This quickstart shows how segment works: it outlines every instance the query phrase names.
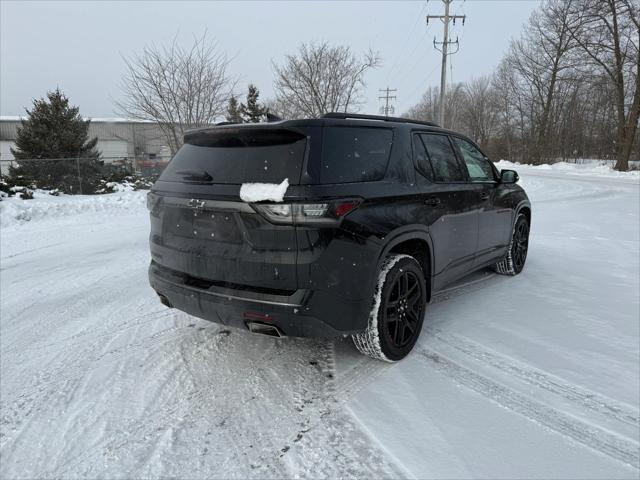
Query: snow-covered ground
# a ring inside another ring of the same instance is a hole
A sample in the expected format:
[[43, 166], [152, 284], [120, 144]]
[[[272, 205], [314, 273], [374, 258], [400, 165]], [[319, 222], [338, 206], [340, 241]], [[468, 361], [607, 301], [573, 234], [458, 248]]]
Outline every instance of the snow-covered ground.
[[640, 409], [640, 183], [638, 175], [516, 166], [534, 207], [530, 253], [524, 273], [512, 279], [482, 271], [439, 294], [426, 311], [425, 331], [414, 352], [402, 362], [389, 364], [359, 356], [349, 342], [266, 338], [208, 323], [162, 306], [146, 282], [148, 224], [143, 192], [125, 192], [97, 197], [49, 197], [38, 194], [32, 202], [15, 199], [0, 201], [0, 478], [131, 478], [404, 477], [427, 478], [639, 478]]
[[636, 161], [632, 162], [636, 169], [625, 172], [616, 171], [611, 164], [596, 160], [592, 161], [583, 161], [583, 163], [575, 163], [559, 162], [552, 164], [544, 164], [535, 166], [523, 165], [503, 160], [496, 163], [496, 165], [499, 169], [524, 169], [538, 173], [543, 173], [544, 171], [576, 176], [593, 176], [613, 178], [632, 179], [640, 179], [640, 170], [638, 170]]

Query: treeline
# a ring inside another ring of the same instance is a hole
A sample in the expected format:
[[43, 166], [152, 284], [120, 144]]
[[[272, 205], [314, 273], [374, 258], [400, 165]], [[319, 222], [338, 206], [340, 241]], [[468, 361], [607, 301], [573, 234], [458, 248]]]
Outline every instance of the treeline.
[[285, 56], [281, 63], [273, 62], [275, 97], [262, 104], [258, 102], [259, 92], [256, 86], [250, 83], [245, 104], [238, 101], [238, 79], [229, 73], [230, 60], [214, 40], [210, 40], [205, 33], [202, 37], [196, 38], [190, 48], [179, 45], [176, 39], [167, 46], [148, 45], [139, 54], [125, 58], [126, 68], [121, 87], [121, 99], [115, 103], [118, 113], [130, 118], [156, 121], [160, 127], [171, 151], [175, 153], [181, 144], [184, 132], [195, 127], [208, 126], [223, 119], [233, 122], [252, 122], [265, 121], [269, 112], [284, 118], [317, 117], [331, 111], [355, 111], [363, 102], [364, 75], [367, 71], [380, 65], [380, 60], [375, 52], [369, 51], [357, 56], [348, 46], [332, 46], [325, 42], [302, 43], [297, 52]]
[[[640, 113], [639, 2], [635, 0], [545, 0], [532, 15], [519, 38], [513, 40], [493, 75], [454, 85], [447, 90], [444, 126], [465, 132], [479, 142], [492, 157], [530, 163], [539, 163], [578, 158], [616, 159], [616, 169], [627, 170], [629, 159], [639, 159], [638, 121]], [[357, 55], [348, 47], [321, 42], [301, 44], [298, 50], [272, 63], [275, 97], [259, 105], [257, 88], [250, 86], [246, 103], [239, 103], [236, 95], [238, 80], [229, 74], [229, 57], [203, 35], [189, 48], [183, 48], [175, 42], [165, 47], [152, 46], [144, 49], [141, 54], [127, 58], [119, 112], [128, 117], [156, 121], [160, 125], [173, 152], [179, 148], [185, 129], [212, 124], [224, 117], [230, 121], [264, 121], [267, 111], [285, 118], [317, 117], [331, 111], [357, 112], [364, 102], [364, 75], [382, 64], [377, 52], [370, 51]], [[437, 120], [439, 96], [437, 88], [430, 88], [407, 114], [418, 119]]]
[[[615, 159], [617, 170], [628, 170], [628, 160], [640, 160], [639, 128], [640, 104], [639, 4], [634, 0], [545, 0], [531, 16], [520, 37], [512, 41], [507, 52], [493, 74], [450, 86], [445, 97], [445, 126], [466, 133], [480, 143], [491, 157], [536, 164], [579, 158]], [[406, 114], [411, 117], [432, 120], [438, 118], [439, 88], [429, 88], [418, 103]]]

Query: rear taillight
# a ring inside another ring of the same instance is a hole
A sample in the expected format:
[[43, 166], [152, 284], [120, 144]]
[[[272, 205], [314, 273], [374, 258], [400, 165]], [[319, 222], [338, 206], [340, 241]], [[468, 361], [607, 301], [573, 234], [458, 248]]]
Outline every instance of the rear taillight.
[[162, 199], [162, 197], [155, 194], [150, 191], [147, 195], [147, 202], [146, 200], [147, 208], [153, 216], [158, 216], [158, 214]]
[[278, 224], [299, 225], [325, 225], [329, 226], [339, 224], [343, 217], [358, 207], [360, 200], [348, 199], [350, 200], [338, 200], [319, 203], [294, 203], [262, 204], [252, 204], [253, 208], [270, 222]]

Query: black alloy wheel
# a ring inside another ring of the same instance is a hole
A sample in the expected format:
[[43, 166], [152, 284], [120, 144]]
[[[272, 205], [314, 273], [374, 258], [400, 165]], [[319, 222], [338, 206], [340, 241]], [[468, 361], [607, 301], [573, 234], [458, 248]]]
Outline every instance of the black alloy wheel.
[[402, 271], [395, 279], [394, 283], [388, 290], [384, 302], [383, 323], [385, 327], [385, 332], [389, 338], [391, 345], [399, 349], [404, 347], [411, 342], [418, 327], [423, 311], [423, 299], [421, 286], [417, 275], [411, 271]]
[[387, 257], [382, 265], [373, 297], [368, 326], [365, 330], [351, 336], [356, 347], [362, 353], [376, 359], [392, 362], [401, 360], [412, 350], [421, 332], [427, 298], [427, 282], [421, 265], [415, 258], [405, 254], [392, 254]]
[[500, 274], [512, 276], [519, 274], [523, 269], [527, 258], [530, 227], [528, 218], [522, 212], [517, 218], [514, 227], [510, 244], [506, 254], [502, 260], [495, 264], [494, 269]]
[[524, 266], [526, 260], [528, 248], [529, 226], [525, 218], [520, 218], [515, 228], [512, 249], [513, 266], [516, 273], [521, 272]]

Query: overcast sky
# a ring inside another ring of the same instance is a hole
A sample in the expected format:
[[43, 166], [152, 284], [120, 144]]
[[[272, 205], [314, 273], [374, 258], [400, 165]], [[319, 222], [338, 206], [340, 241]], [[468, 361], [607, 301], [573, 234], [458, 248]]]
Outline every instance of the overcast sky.
[[[367, 75], [366, 103], [361, 112], [379, 113], [378, 88], [397, 88], [396, 113], [403, 112], [416, 103], [428, 85], [439, 85], [440, 54], [433, 49], [433, 36], [442, 36], [442, 24], [435, 22], [425, 25], [425, 14], [442, 14], [443, 6], [439, 0], [408, 2], [270, 2], [102, 1], [98, 2], [14, 1], [0, 0], [0, 115], [21, 115], [32, 100], [59, 86], [81, 110], [83, 116], [106, 117], [115, 116], [113, 100], [120, 97], [119, 84], [123, 69], [122, 55], [130, 55], [141, 50], [145, 44], [170, 42], [177, 33], [180, 42], [187, 44], [206, 30], [233, 59], [230, 68], [231, 73], [240, 77], [239, 90], [245, 91], [249, 82], [256, 83], [264, 99], [273, 96], [271, 61], [281, 62], [285, 54], [295, 52], [301, 42], [325, 40], [335, 44], [346, 44], [359, 53], [371, 48], [379, 52], [383, 60], [383, 66]], [[470, 0], [453, 2], [450, 13], [467, 14], [465, 26], [457, 24], [452, 33], [452, 38], [460, 37], [460, 51], [451, 57], [452, 75], [449, 80], [460, 81], [491, 72], [500, 59], [511, 38], [519, 35], [522, 25], [540, 2], [521, 0]]]

